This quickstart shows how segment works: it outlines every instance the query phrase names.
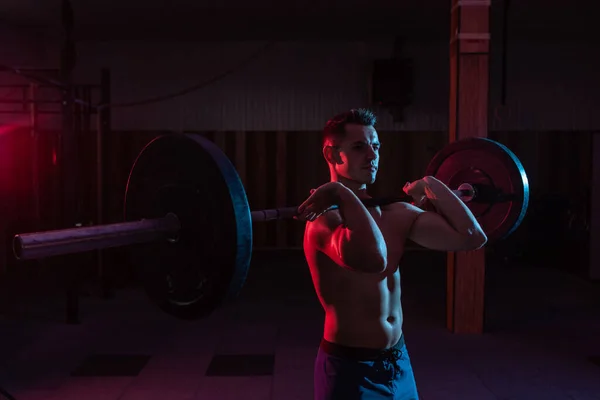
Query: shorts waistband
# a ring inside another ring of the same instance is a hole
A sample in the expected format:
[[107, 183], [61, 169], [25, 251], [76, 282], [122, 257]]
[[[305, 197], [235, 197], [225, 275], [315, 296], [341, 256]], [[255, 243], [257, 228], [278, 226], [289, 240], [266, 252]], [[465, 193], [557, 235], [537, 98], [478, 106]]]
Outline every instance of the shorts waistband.
[[356, 347], [347, 346], [334, 343], [328, 341], [323, 338], [321, 341], [320, 348], [326, 353], [333, 356], [360, 361], [373, 361], [385, 357], [394, 350], [400, 350], [405, 344], [403, 333], [401, 337], [396, 344], [389, 348], [385, 349], [379, 349]]

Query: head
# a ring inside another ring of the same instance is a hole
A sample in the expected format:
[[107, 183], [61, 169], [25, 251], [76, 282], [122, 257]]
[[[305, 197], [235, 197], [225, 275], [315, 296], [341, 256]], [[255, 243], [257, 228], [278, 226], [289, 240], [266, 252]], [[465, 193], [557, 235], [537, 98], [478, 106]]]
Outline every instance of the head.
[[353, 110], [336, 115], [327, 122], [323, 132], [323, 154], [329, 166], [331, 181], [339, 181], [355, 191], [366, 189], [366, 185], [371, 184], [375, 182], [379, 161], [379, 153], [380, 143], [375, 129], [376, 117], [371, 111], [364, 109], [351, 109]]

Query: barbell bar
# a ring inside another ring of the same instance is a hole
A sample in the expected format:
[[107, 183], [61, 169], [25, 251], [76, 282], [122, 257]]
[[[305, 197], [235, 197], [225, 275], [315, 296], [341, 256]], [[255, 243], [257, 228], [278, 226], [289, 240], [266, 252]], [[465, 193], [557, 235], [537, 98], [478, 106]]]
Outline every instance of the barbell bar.
[[[18, 260], [27, 260], [130, 245], [129, 253], [139, 272], [146, 293], [163, 311], [182, 319], [196, 319], [210, 314], [225, 301], [236, 297], [243, 286], [250, 265], [252, 244], [252, 223], [293, 218], [297, 214], [297, 207], [289, 207], [251, 211], [243, 185], [232, 163], [214, 143], [197, 134], [172, 134], [158, 137], [147, 144], [137, 157], [129, 175], [125, 197], [125, 222], [112, 224], [19, 234], [13, 239], [13, 253]], [[437, 153], [429, 164], [425, 175], [433, 175], [452, 188], [454, 193], [465, 202], [480, 222], [490, 242], [505, 238], [520, 225], [528, 206], [529, 190], [527, 176], [518, 158], [506, 147], [492, 140], [477, 138], [453, 142]], [[366, 207], [413, 200], [407, 196], [362, 200]]]
[[[160, 240], [177, 240], [181, 226], [179, 218], [173, 213], [168, 213], [164, 217], [85, 227], [79, 227], [14, 235], [13, 244], [13, 253], [18, 260], [31, 260], [124, 246], [140, 243], [154, 242]], [[251, 216], [252, 223], [290, 219], [298, 216], [298, 207], [285, 207], [252, 211]], [[410, 195], [390, 198], [376, 198], [363, 200], [363, 204], [367, 207], [379, 206], [402, 201], [412, 201]], [[475, 197], [474, 189], [463, 188], [452, 191], [459, 197], [464, 198]], [[332, 206], [330, 210], [338, 209], [338, 206]]]

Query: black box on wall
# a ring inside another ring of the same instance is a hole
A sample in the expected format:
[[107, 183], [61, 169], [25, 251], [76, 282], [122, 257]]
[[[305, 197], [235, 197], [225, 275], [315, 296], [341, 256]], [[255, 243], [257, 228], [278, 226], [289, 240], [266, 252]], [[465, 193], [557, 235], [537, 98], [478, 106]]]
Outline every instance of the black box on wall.
[[393, 58], [387, 59], [374, 60], [371, 67], [371, 71], [369, 83], [369, 102], [373, 105], [388, 110], [393, 117], [395, 122], [403, 122], [405, 108], [412, 104], [413, 96], [413, 70], [412, 59]]

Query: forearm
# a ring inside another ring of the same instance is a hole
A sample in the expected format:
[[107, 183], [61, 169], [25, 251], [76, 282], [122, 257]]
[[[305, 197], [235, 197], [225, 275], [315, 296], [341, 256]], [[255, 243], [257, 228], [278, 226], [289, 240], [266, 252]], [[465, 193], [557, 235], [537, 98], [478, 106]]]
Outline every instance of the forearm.
[[354, 260], [358, 269], [373, 270], [384, 268], [387, 258], [387, 248], [383, 236], [379, 227], [367, 209], [356, 195], [350, 190], [346, 188], [341, 188], [340, 193], [339, 210], [345, 225], [344, 233], [340, 238], [340, 242], [339, 247], [340, 255], [345, 261]]
[[422, 179], [426, 182], [425, 193], [428, 199], [435, 208], [438, 213], [444, 216], [450, 225], [458, 232], [466, 236], [486, 236], [479, 223], [466, 204], [443, 183], [434, 177], [429, 176]]

